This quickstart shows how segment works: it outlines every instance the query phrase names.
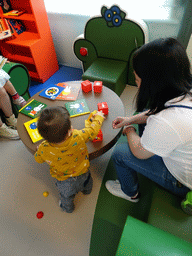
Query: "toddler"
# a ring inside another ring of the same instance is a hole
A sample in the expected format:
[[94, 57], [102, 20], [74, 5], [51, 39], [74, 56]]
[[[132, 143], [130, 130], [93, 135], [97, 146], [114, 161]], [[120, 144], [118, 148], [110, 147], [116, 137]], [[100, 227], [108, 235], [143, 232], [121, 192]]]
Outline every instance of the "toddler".
[[66, 108], [57, 106], [58, 107], [48, 107], [42, 111], [37, 123], [37, 127], [40, 134], [45, 140], [39, 146], [35, 155], [35, 160], [39, 163], [47, 162], [50, 166], [50, 173], [52, 177], [56, 178], [56, 185], [60, 193], [60, 206], [66, 213], [72, 213], [74, 209], [74, 199], [76, 194], [80, 191], [84, 194], [91, 194], [93, 182], [89, 168], [90, 165], [88, 152], [86, 144], [89, 140], [93, 140], [97, 135], [104, 120], [104, 115], [101, 111], [96, 113], [91, 120], [90, 125], [81, 130], [72, 129], [70, 117]]

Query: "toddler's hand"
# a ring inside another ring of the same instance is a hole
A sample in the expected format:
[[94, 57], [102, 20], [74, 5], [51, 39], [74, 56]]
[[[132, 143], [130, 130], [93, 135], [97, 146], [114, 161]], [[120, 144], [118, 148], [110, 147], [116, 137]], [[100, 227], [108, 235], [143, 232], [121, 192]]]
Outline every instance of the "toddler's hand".
[[101, 111], [97, 111], [97, 113], [93, 116], [99, 115], [103, 117], [104, 118], [105, 118], [104, 113]]

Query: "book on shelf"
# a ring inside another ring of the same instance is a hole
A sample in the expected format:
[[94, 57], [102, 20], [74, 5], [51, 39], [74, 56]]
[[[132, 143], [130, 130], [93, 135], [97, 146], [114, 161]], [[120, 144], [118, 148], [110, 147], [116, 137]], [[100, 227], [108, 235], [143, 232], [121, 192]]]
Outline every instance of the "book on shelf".
[[19, 16], [25, 12], [26, 11], [12, 10], [11, 11], [4, 13], [3, 16]]
[[41, 92], [40, 92], [39, 96], [43, 97], [48, 99], [55, 100], [56, 98], [64, 89], [63, 87], [59, 86], [52, 84], [54, 85], [50, 85]]
[[7, 62], [7, 58], [4, 57], [0, 55], [0, 69], [2, 69], [2, 68], [5, 64]]
[[64, 89], [56, 98], [56, 100], [69, 100], [73, 101], [77, 99], [81, 86], [81, 84], [80, 83], [70, 82], [70, 86], [68, 83], [64, 83], [65, 82], [61, 83], [58, 83], [57, 86], [65, 87], [64, 88]]
[[24, 125], [33, 143], [37, 142], [43, 139], [41, 135], [40, 135], [38, 131], [37, 126], [38, 117], [36, 118], [31, 120], [24, 123]]
[[26, 31], [26, 29], [22, 22], [19, 20], [10, 19], [8, 20], [10, 27], [11, 25], [12, 30], [14, 31], [19, 35], [25, 31]]
[[12, 10], [11, 4], [10, 0], [0, 0], [0, 5], [2, 9], [3, 13], [10, 12], [8, 11]]
[[2, 19], [0, 19], [0, 31], [4, 31], [5, 30]]
[[35, 118], [40, 114], [41, 110], [42, 110], [47, 107], [47, 105], [41, 102], [34, 99], [32, 99], [32, 100], [20, 109], [19, 112], [32, 118]]
[[0, 40], [7, 38], [13, 35], [12, 34], [12, 33], [10, 28], [6, 19], [4, 19], [4, 23], [2, 19], [0, 19]]
[[71, 102], [69, 102], [65, 103], [65, 106], [68, 111], [70, 115], [70, 117], [74, 117], [90, 113], [89, 107], [88, 106], [85, 100], [86, 99], [81, 99]]

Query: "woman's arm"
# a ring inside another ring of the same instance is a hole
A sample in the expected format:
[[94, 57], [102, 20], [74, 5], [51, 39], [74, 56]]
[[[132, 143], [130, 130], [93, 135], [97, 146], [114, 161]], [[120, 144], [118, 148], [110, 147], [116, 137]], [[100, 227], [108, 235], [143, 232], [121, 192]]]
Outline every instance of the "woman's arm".
[[126, 134], [128, 143], [131, 151], [134, 156], [139, 159], [147, 159], [153, 156], [155, 154], [153, 153], [148, 151], [144, 148], [142, 146], [140, 140], [140, 138], [136, 132], [135, 128], [133, 126], [129, 126], [124, 129], [123, 134]]
[[134, 115], [131, 117], [132, 121], [131, 119], [131, 124], [145, 124], [148, 118], [148, 117], [147, 113], [150, 111], [146, 111], [139, 114], [135, 115]]
[[114, 129], [121, 128], [123, 126], [127, 126], [133, 124], [142, 124], [146, 123], [148, 117], [147, 115], [148, 111], [146, 111], [139, 114], [135, 115], [134, 115], [130, 117], [118, 117], [113, 121], [112, 125]]

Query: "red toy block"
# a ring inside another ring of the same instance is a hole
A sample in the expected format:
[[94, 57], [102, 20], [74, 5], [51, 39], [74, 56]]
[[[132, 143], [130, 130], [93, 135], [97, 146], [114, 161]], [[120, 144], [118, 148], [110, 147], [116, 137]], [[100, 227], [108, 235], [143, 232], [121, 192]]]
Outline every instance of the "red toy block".
[[103, 134], [101, 130], [102, 129], [100, 129], [97, 135], [97, 137], [94, 137], [96, 138], [92, 141], [95, 142], [103, 141]]
[[82, 82], [81, 85], [82, 90], [87, 93], [87, 92], [92, 91], [92, 83], [88, 80], [86, 80]]
[[102, 111], [105, 115], [108, 115], [108, 106], [107, 102], [104, 102], [96, 104], [98, 105], [98, 111]]
[[94, 91], [96, 93], [101, 93], [102, 91], [102, 86], [103, 88], [102, 81], [95, 81], [93, 85]]

